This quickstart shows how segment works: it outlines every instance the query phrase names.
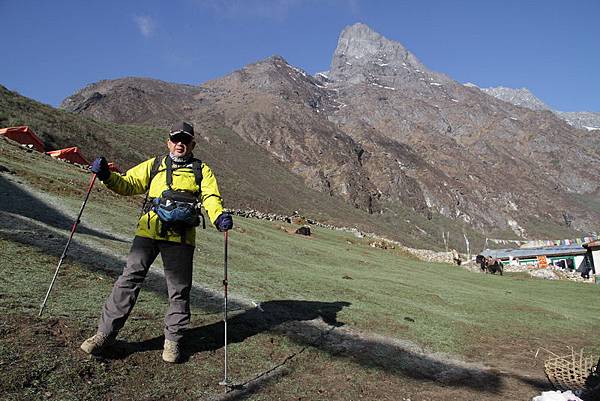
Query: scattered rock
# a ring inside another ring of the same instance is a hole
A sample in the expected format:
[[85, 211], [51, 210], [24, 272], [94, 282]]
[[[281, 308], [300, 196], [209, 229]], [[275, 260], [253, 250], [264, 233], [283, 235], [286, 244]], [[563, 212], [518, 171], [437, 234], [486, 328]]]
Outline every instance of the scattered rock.
[[369, 243], [369, 244], [371, 247], [383, 249], [395, 249], [395, 246], [388, 242], [389, 241], [381, 240], [376, 240]]
[[299, 228], [294, 232], [297, 234], [308, 236], [312, 235], [311, 234], [311, 232], [310, 227], [306, 226], [304, 226]]
[[350, 280], [354, 279], [352, 277], [346, 274], [347, 275], [342, 276], [342, 279]]
[[527, 272], [531, 275], [531, 276], [550, 280], [556, 280], [559, 278], [555, 272], [551, 269], [532, 269]]
[[404, 317], [404, 320], [407, 321], [411, 322], [415, 322], [415, 319], [412, 318], [407, 316], [408, 317]]

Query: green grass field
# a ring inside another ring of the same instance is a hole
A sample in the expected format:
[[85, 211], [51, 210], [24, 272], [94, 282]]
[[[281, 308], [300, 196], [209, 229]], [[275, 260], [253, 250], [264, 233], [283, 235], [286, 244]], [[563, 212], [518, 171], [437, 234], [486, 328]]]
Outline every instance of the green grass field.
[[[403, 394], [413, 399], [514, 399], [522, 390], [533, 397], [543, 386], [543, 372], [533, 366], [535, 352], [540, 346], [555, 352], [567, 351], [569, 345], [600, 354], [600, 341], [595, 334], [600, 328], [600, 286], [563, 281], [544, 281], [521, 274], [481, 275], [450, 265], [421, 262], [399, 251], [370, 248], [368, 241], [344, 232], [315, 228], [310, 238], [293, 234], [294, 225], [238, 218], [230, 235], [229, 279], [234, 308], [231, 319], [231, 375], [243, 381], [292, 357], [278, 374], [264, 379], [246, 397], [253, 399], [359, 399], [396, 399]], [[142, 199], [117, 197], [100, 185], [95, 188], [83, 215], [82, 222], [42, 319], [36, 315], [69, 233], [69, 227], [80, 206], [90, 175], [78, 168], [0, 142], [0, 164], [16, 174], [0, 173], [2, 196], [0, 232], [0, 365], [5, 373], [0, 389], [4, 399], [193, 399], [218, 396], [223, 390], [216, 384], [222, 377], [222, 335], [220, 300], [207, 301], [205, 288], [221, 292], [224, 236], [211, 227], [198, 231], [194, 279], [200, 286], [193, 294], [193, 327], [189, 338], [190, 358], [183, 364], [165, 367], [160, 359], [162, 317], [166, 308], [164, 283], [159, 273], [152, 272], [131, 317], [121, 335], [123, 342], [105, 359], [91, 359], [78, 351], [81, 340], [93, 333], [100, 310], [127, 253]], [[476, 362], [512, 374], [490, 373], [487, 384], [470, 385], [468, 379], [442, 379], [424, 370], [447, 369], [436, 357], [419, 356], [417, 365], [405, 356], [412, 353], [393, 341], [407, 342], [423, 349], [423, 355], [444, 355], [452, 361]], [[247, 307], [246, 299], [262, 304], [263, 312]], [[530, 375], [538, 380], [534, 386], [525, 379]], [[384, 392], [378, 383], [395, 390], [391, 393]], [[35, 193], [24, 191], [23, 183]]]

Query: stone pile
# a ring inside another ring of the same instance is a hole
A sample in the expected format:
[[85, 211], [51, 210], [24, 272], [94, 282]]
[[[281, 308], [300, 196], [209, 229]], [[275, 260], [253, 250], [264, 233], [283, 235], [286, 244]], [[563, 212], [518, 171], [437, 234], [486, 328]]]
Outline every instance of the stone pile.
[[545, 269], [539, 268], [533, 265], [507, 265], [503, 267], [505, 272], [525, 272], [534, 277], [552, 280], [567, 280], [581, 282], [592, 282], [594, 279], [586, 279], [582, 278], [579, 272], [559, 269], [550, 267]]
[[255, 218], [270, 221], [281, 221], [300, 225], [304, 224], [308, 224], [328, 228], [332, 228], [333, 226], [324, 225], [313, 220], [301, 216], [296, 212], [290, 216], [282, 215], [274, 213], [267, 213], [252, 209], [231, 209], [227, 211], [235, 215], [248, 218]]
[[557, 280], [560, 278], [559, 277], [554, 269], [532, 269], [528, 271], [528, 274], [534, 277], [551, 280]]

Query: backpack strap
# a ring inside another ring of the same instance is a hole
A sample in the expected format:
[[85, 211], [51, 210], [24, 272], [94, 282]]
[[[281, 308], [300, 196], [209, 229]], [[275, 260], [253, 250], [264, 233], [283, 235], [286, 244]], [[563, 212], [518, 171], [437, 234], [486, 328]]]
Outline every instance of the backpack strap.
[[198, 194], [201, 195], [201, 185], [203, 176], [202, 173], [203, 162], [199, 159], [194, 159], [192, 163], [192, 169], [194, 173], [195, 177], [196, 183], [199, 189]]
[[148, 183], [148, 190], [150, 186], [150, 184], [158, 172], [159, 169], [162, 161], [167, 156], [156, 156], [153, 163], [151, 168], [150, 175]]
[[[152, 181], [157, 174], [164, 159], [164, 161], [166, 168], [166, 183], [168, 188], [171, 189], [173, 181], [173, 163], [171, 158], [167, 155], [165, 156], [157, 156], [154, 160], [150, 172], [146, 195], [142, 208], [142, 214], [149, 212], [147, 208], [149, 189]], [[202, 174], [203, 162], [199, 159], [193, 158], [191, 168], [195, 177], [195, 181], [199, 189], [198, 192], [198, 196], [201, 197], [201, 185], [203, 176]], [[204, 227], [204, 220], [202, 215], [203, 225]]]
[[166, 172], [166, 183], [167, 187], [171, 190], [172, 189], [173, 177], [173, 162], [170, 156], [165, 158]]
[[[157, 174], [163, 160], [164, 159], [169, 157], [165, 156], [156, 156], [151, 167], [149, 179], [148, 181], [146, 194], [141, 210], [140, 218], [144, 214], [149, 212], [148, 202], [149, 192], [150, 186], [153, 179]], [[149, 220], [148, 223], [149, 226]]]

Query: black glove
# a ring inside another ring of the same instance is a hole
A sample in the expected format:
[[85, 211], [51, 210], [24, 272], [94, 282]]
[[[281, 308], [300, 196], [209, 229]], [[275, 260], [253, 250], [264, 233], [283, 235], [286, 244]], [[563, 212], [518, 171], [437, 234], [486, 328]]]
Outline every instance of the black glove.
[[107, 160], [103, 157], [99, 157], [91, 164], [90, 170], [97, 175], [97, 176], [102, 182], [110, 177], [111, 173], [109, 169]]
[[214, 223], [217, 229], [222, 232], [225, 231], [232, 229], [233, 225], [233, 221], [232, 216], [228, 213], [222, 213], [222, 214], [218, 216]]

